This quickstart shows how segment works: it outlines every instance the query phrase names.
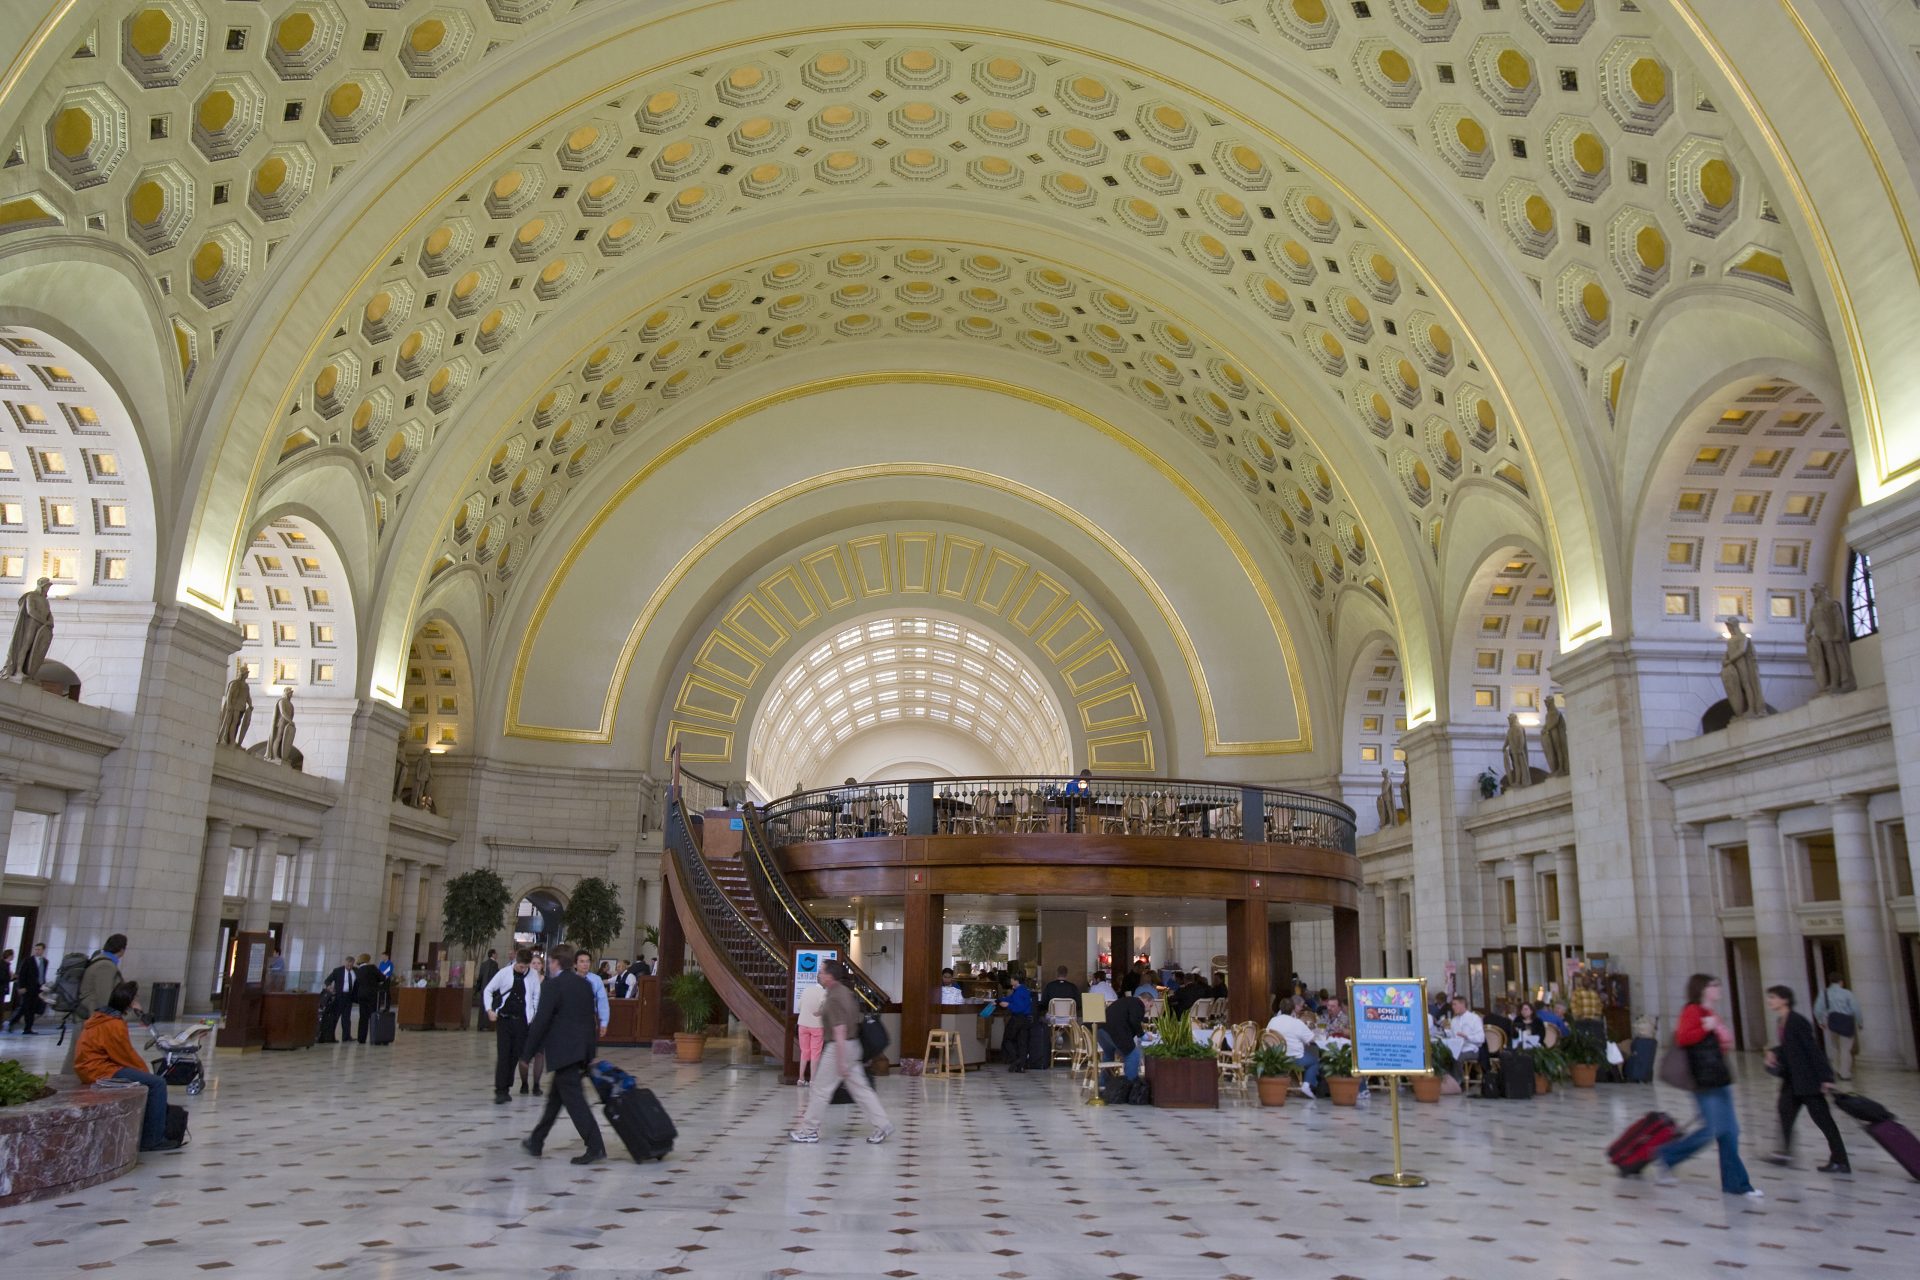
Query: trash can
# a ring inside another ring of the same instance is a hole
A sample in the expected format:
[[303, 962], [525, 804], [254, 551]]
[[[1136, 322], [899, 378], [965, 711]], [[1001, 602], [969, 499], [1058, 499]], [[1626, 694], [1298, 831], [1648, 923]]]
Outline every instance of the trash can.
[[181, 982], [157, 982], [152, 985], [144, 1004], [148, 1014], [155, 1022], [172, 1022], [178, 1020], [180, 1004]]

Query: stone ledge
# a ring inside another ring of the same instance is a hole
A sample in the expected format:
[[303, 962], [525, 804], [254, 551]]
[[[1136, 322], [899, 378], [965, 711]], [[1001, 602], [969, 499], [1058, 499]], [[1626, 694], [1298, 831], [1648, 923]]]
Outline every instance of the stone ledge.
[[0, 1207], [68, 1193], [119, 1177], [138, 1164], [140, 1133], [147, 1096], [145, 1088], [89, 1088], [72, 1077], [56, 1077], [50, 1081], [57, 1092], [35, 1102], [0, 1108]]

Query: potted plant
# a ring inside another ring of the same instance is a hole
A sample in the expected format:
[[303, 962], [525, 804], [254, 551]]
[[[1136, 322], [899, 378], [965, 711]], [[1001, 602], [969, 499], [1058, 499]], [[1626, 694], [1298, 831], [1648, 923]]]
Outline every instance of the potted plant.
[[1492, 768], [1485, 768], [1478, 776], [1476, 781], [1480, 796], [1484, 799], [1490, 799], [1498, 795], [1500, 790], [1499, 777]]
[[1250, 1063], [1261, 1105], [1277, 1107], [1284, 1105], [1289, 1092], [1302, 1073], [1302, 1067], [1288, 1052], [1284, 1044], [1264, 1044], [1252, 1054]]
[[566, 913], [566, 930], [569, 940], [599, 956], [621, 932], [625, 923], [625, 912], [620, 900], [619, 886], [600, 877], [585, 877], [575, 886]]
[[0, 1107], [25, 1104], [51, 1095], [56, 1091], [49, 1086], [45, 1077], [28, 1072], [17, 1059], [0, 1060]]
[[1536, 1095], [1545, 1094], [1551, 1091], [1553, 1084], [1566, 1082], [1568, 1075], [1568, 1061], [1562, 1048], [1542, 1046], [1530, 1051], [1534, 1069], [1534, 1087]]
[[666, 997], [679, 1013], [681, 1027], [695, 1029], [677, 1032], [674, 1037], [675, 1061], [686, 1063], [700, 1063], [704, 1052], [708, 1024], [719, 1003], [717, 994], [702, 972], [690, 968], [670, 978], [666, 984]]
[[1437, 1103], [1442, 1094], [1444, 1080], [1450, 1077], [1454, 1064], [1454, 1055], [1444, 1042], [1432, 1041], [1429, 1048], [1430, 1070], [1426, 1073], [1409, 1077], [1415, 1101], [1425, 1103]]
[[1577, 1088], [1591, 1088], [1595, 1086], [1598, 1070], [1606, 1061], [1605, 1047], [1598, 1039], [1586, 1032], [1574, 1032], [1563, 1041], [1561, 1050], [1568, 1065], [1573, 1086]]
[[1320, 1050], [1320, 1075], [1334, 1104], [1338, 1106], [1354, 1106], [1357, 1102], [1359, 1080], [1354, 1074], [1354, 1054], [1350, 1044], [1334, 1043]]
[[[448, 949], [466, 955], [464, 973], [473, 973], [476, 958], [506, 926], [508, 908], [513, 898], [504, 880], [492, 868], [482, 867], [452, 878], [445, 886], [442, 908], [442, 938]], [[463, 1005], [462, 1026], [467, 1012]]]
[[1173, 1014], [1170, 1010], [1156, 1017], [1154, 1028], [1157, 1040], [1142, 1051], [1153, 1106], [1184, 1109], [1218, 1108], [1218, 1070], [1213, 1048], [1195, 1041], [1189, 1016]]

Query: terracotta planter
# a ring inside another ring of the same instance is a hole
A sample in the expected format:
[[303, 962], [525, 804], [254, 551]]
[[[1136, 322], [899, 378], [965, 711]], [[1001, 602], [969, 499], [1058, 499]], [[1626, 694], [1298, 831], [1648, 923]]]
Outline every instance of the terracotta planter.
[[1255, 1079], [1260, 1103], [1264, 1107], [1279, 1107], [1284, 1105], [1293, 1086], [1292, 1078], [1285, 1076], [1262, 1076]]
[[1412, 1092], [1416, 1102], [1425, 1103], [1437, 1103], [1442, 1095], [1442, 1078], [1431, 1074], [1410, 1076]]
[[887, 1076], [891, 1069], [891, 1064], [885, 1054], [879, 1054], [867, 1060], [866, 1065], [870, 1074], [874, 1078], [882, 1078]]
[[1214, 1109], [1218, 1107], [1218, 1069], [1213, 1059], [1185, 1059], [1146, 1057], [1145, 1068], [1154, 1107], [1177, 1109]]
[[682, 1063], [698, 1063], [702, 1060], [707, 1037], [703, 1034], [677, 1033], [673, 1036], [675, 1061]]
[[1335, 1106], [1356, 1106], [1360, 1082], [1358, 1077], [1327, 1077], [1323, 1082]]
[[1598, 1064], [1573, 1064], [1570, 1069], [1573, 1086], [1577, 1088], [1593, 1088], [1596, 1084]]
[[1552, 1087], [1552, 1081], [1544, 1074], [1536, 1073], [1534, 1077], [1534, 1092], [1536, 1096], [1548, 1094]]

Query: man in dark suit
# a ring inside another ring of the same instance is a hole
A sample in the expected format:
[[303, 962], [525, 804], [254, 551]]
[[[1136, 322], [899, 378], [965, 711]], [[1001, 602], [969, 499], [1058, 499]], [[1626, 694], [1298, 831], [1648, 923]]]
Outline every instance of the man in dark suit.
[[30, 954], [21, 959], [14, 980], [15, 1008], [5, 1027], [10, 1031], [15, 1023], [24, 1020], [24, 1034], [38, 1034], [33, 1029], [34, 1021], [42, 1006], [41, 992], [51, 975], [44, 943], [35, 943]]
[[354, 991], [360, 1022], [357, 1038], [358, 1043], [367, 1043], [372, 1018], [385, 985], [385, 980], [368, 952], [359, 955], [359, 964], [354, 985]]
[[544, 1053], [553, 1075], [542, 1117], [522, 1146], [530, 1155], [538, 1157], [563, 1105], [587, 1149], [571, 1163], [585, 1166], [605, 1159], [606, 1151], [601, 1132], [583, 1094], [583, 1078], [596, 1052], [598, 1019], [594, 990], [585, 978], [573, 971], [574, 948], [562, 943], [549, 949], [549, 979], [541, 986], [536, 1013], [520, 1055], [525, 1063]]
[[1768, 988], [1765, 997], [1767, 1007], [1777, 1020], [1779, 1041], [1765, 1052], [1767, 1068], [1780, 1076], [1782, 1082], [1778, 1103], [1780, 1142], [1779, 1152], [1766, 1157], [1772, 1164], [1789, 1165], [1794, 1123], [1800, 1110], [1805, 1109], [1829, 1144], [1829, 1163], [1818, 1167], [1820, 1172], [1847, 1174], [1852, 1171], [1841, 1133], [1833, 1119], [1826, 1098], [1835, 1090], [1835, 1072], [1809, 1019], [1795, 1011], [1795, 997], [1791, 988], [1779, 985]]
[[358, 979], [358, 969], [353, 957], [349, 956], [328, 974], [323, 989], [329, 998], [317, 1043], [335, 1043], [338, 1028], [338, 1041], [345, 1042], [352, 1038], [353, 1009], [357, 1001], [355, 989]]

